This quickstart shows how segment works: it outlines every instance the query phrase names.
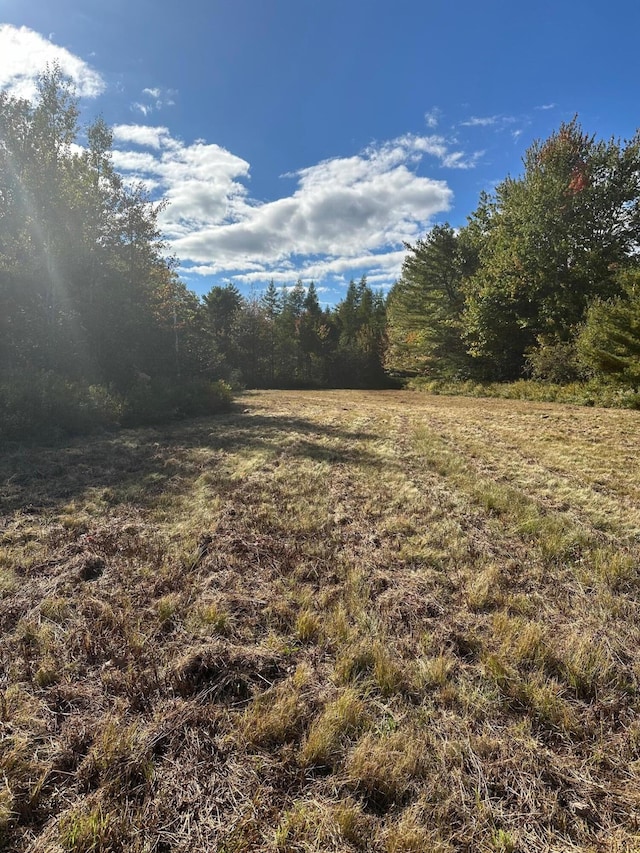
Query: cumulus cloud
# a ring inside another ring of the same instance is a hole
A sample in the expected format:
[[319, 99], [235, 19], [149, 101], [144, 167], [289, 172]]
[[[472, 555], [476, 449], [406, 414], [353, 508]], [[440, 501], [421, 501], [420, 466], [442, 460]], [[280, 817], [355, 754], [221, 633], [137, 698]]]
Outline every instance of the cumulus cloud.
[[[113, 159], [115, 167], [127, 176], [159, 188], [170, 204], [163, 215], [162, 226], [168, 238], [173, 241], [192, 232], [199, 233], [204, 228], [217, 226], [240, 217], [245, 204], [246, 189], [240, 180], [249, 177], [249, 163], [216, 145], [198, 141], [188, 145], [172, 137], [167, 128], [137, 125], [117, 125], [114, 129], [114, 146]], [[152, 150], [131, 150], [130, 144]]]
[[[276, 284], [290, 284], [300, 278], [305, 281], [323, 281], [341, 286], [353, 278], [357, 278], [366, 273], [369, 283], [375, 287], [388, 287], [398, 278], [407, 251], [403, 249], [379, 253], [337, 258], [329, 258], [321, 260], [304, 261], [292, 268], [282, 265], [270, 270], [262, 265], [256, 265], [256, 269], [249, 269], [234, 275], [235, 280], [248, 284], [261, 284], [267, 279], [273, 279]], [[215, 270], [211, 268], [204, 268], [204, 274], [214, 274]]]
[[47, 65], [58, 64], [63, 72], [72, 79], [80, 96], [92, 98], [96, 97], [104, 91], [105, 83], [101, 75], [83, 60], [66, 49], [55, 44], [50, 40], [25, 26], [17, 27], [7, 24], [0, 24], [0, 88], [8, 91], [11, 96], [33, 99], [37, 92], [37, 79]]
[[287, 283], [300, 276], [306, 279], [339, 281], [366, 271], [373, 284], [390, 284], [399, 273], [404, 256], [403, 241], [414, 241], [439, 214], [449, 209], [454, 195], [445, 180], [418, 173], [425, 158], [431, 158], [432, 168], [470, 168], [481, 152], [470, 155], [450, 149], [444, 137], [407, 134], [389, 141], [373, 144], [355, 156], [331, 158], [282, 177], [294, 178], [294, 192], [272, 201], [258, 202], [250, 198], [247, 187], [251, 171], [248, 163], [220, 146], [200, 140], [188, 144], [174, 137], [166, 127], [131, 124], [114, 127], [114, 166], [128, 177], [151, 184], [170, 202], [161, 215], [161, 225], [172, 250], [181, 260], [181, 274], [191, 276], [223, 275], [237, 282], [252, 283], [270, 280]]
[[259, 257], [264, 263], [273, 264], [291, 256], [325, 255], [332, 257], [353, 257], [359, 254], [397, 246], [414, 235], [435, 213], [448, 209], [452, 199], [451, 191], [445, 182], [417, 175], [410, 167], [420, 149], [405, 139], [370, 149], [358, 156], [328, 160], [297, 172], [298, 187], [292, 195], [245, 210], [244, 219], [189, 233], [175, 241], [175, 251], [181, 256], [203, 261], [213, 257], [219, 265], [229, 269], [241, 267], [242, 256]]
[[120, 124], [113, 127], [114, 140], [120, 143], [131, 143], [156, 149], [160, 149], [163, 144], [171, 146], [171, 136], [167, 127], [153, 127], [145, 125], [126, 125]]

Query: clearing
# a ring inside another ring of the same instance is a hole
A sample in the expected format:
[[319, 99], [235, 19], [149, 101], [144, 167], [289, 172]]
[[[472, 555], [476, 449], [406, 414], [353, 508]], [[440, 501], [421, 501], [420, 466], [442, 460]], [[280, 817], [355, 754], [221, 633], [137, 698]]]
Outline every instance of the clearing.
[[247, 393], [231, 415], [29, 449], [9, 446], [0, 460], [0, 849], [37, 853], [107, 851], [146, 853], [261, 851], [636, 851], [640, 849], [640, 618], [640, 461], [637, 412], [396, 392], [270, 392]]

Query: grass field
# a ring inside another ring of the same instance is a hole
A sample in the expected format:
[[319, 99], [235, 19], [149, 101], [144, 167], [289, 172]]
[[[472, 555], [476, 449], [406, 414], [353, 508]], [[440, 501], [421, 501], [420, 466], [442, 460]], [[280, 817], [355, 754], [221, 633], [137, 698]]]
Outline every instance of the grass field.
[[135, 853], [263, 851], [640, 851], [640, 461], [637, 413], [398, 392], [339, 392], [260, 392], [245, 395], [230, 416], [81, 440], [56, 448], [9, 448], [2, 454], [0, 536], [0, 848], [12, 851], [131, 851]]

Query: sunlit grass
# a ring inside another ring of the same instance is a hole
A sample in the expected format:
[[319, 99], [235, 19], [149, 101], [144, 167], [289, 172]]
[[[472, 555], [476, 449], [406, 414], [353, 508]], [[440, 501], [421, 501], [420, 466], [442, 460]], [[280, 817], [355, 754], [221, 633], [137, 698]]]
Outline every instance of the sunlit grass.
[[639, 680], [640, 477], [636, 413], [393, 392], [252, 392], [242, 402], [243, 411], [223, 417], [72, 442], [64, 447], [12, 451], [0, 460], [3, 510], [0, 550], [1, 685], [0, 721], [6, 728], [0, 759], [0, 850], [66, 850], [287, 851], [632, 850], [637, 843], [640, 775]]

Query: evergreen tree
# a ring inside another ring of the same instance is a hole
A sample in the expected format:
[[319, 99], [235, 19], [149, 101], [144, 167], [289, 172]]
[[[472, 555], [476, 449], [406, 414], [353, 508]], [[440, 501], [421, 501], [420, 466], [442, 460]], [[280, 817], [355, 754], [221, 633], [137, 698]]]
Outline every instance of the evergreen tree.
[[268, 357], [271, 328], [260, 300], [256, 298], [243, 300], [241, 310], [237, 313], [234, 323], [233, 332], [237, 347], [238, 358], [235, 365], [244, 384], [249, 387], [267, 387], [271, 385], [270, 378], [270, 366]]
[[260, 303], [265, 315], [267, 323], [267, 383], [273, 387], [276, 377], [277, 337], [277, 322], [282, 310], [282, 301], [272, 278], [261, 298]]
[[214, 286], [203, 298], [204, 326], [208, 341], [208, 358], [209, 370], [228, 380], [232, 380], [240, 359], [238, 337], [238, 319], [245, 306], [245, 302], [238, 289], [232, 283], [224, 286]]
[[299, 338], [303, 361], [302, 381], [306, 384], [320, 385], [325, 383], [325, 371], [322, 356], [325, 331], [323, 327], [323, 314], [319, 303], [315, 285], [312, 281], [307, 290], [303, 304], [303, 308], [300, 320]]
[[388, 346], [386, 354], [386, 368], [393, 372], [437, 376], [457, 376], [468, 368], [469, 360], [462, 334], [461, 316], [464, 307], [463, 274], [465, 267], [461, 242], [452, 228], [447, 224], [434, 227], [424, 239], [418, 241], [415, 246], [405, 245], [409, 253], [404, 261], [401, 275], [388, 296]]
[[620, 279], [623, 290], [623, 295], [610, 300], [595, 300], [589, 310], [586, 322], [578, 338], [578, 351], [583, 363], [598, 376], [632, 388], [636, 391], [640, 390], [640, 271], [636, 268], [621, 274]]
[[277, 320], [278, 361], [276, 376], [279, 385], [297, 385], [302, 382], [303, 366], [303, 356], [300, 338], [301, 326], [305, 297], [305, 289], [300, 279], [291, 289], [282, 288], [281, 303], [282, 307]]
[[335, 323], [338, 334], [338, 341], [330, 361], [330, 382], [335, 385], [349, 387], [377, 387], [386, 382], [382, 361], [385, 343], [385, 302], [380, 294], [373, 294], [364, 275], [357, 284], [352, 280], [349, 284], [345, 297], [335, 308]]

